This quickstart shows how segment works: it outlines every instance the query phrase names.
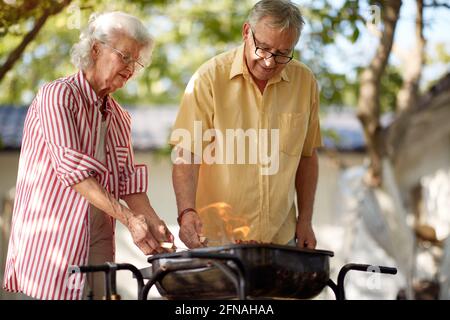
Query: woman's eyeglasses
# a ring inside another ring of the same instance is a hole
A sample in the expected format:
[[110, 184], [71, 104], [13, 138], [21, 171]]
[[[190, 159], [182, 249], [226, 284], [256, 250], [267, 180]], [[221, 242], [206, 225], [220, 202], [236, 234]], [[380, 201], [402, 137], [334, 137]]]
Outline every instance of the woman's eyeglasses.
[[129, 55], [127, 55], [103, 41], [98, 41], [102, 44], [113, 50], [115, 52], [121, 57], [123, 63], [127, 65], [130, 65], [132, 62], [135, 69], [135, 71], [139, 71], [139, 70], [144, 68], [144, 64], [139, 61], [134, 59]]

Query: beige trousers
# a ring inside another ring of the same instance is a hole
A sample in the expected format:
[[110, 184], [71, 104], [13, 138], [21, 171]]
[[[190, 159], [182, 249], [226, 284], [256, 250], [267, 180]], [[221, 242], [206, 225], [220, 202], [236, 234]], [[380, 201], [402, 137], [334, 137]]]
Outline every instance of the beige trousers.
[[[113, 222], [110, 216], [104, 213], [93, 206], [91, 206], [90, 225], [90, 243], [88, 265], [96, 265], [103, 264], [107, 262], [113, 262], [115, 254], [114, 249], [114, 227]], [[89, 295], [92, 291], [94, 300], [102, 300], [105, 296], [105, 272], [96, 272], [94, 273], [88, 273], [86, 285], [84, 289], [84, 299], [90, 299]]]
[[[112, 218], [95, 207], [91, 205], [90, 209], [90, 245], [89, 250], [88, 265], [95, 265], [104, 264], [107, 262], [114, 262], [114, 258], [115, 254], [114, 249], [114, 223]], [[84, 299], [90, 298], [89, 295], [92, 291], [93, 295], [93, 299], [97, 300], [105, 298], [105, 273], [103, 272], [87, 273], [87, 280], [84, 292]], [[96, 151], [96, 158], [101, 162], [106, 163], [105, 148], [106, 126], [106, 122], [102, 121], [99, 128], [99, 142]]]

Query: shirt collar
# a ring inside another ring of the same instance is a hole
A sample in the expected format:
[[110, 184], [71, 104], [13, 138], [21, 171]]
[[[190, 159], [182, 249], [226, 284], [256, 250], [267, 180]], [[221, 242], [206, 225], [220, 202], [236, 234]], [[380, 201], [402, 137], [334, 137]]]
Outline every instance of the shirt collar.
[[[248, 75], [248, 70], [245, 63], [244, 62], [244, 43], [243, 43], [237, 48], [236, 52], [232, 65], [229, 78], [230, 80], [236, 76], [241, 74], [244, 75]], [[245, 65], [245, 69], [244, 71], [244, 67]]]
[[[100, 109], [102, 107], [103, 99], [97, 95], [87, 80], [83, 72], [81, 70], [77, 73], [76, 78], [77, 80], [82, 94], [89, 103], [89, 105], [93, 105]], [[105, 111], [109, 110], [111, 107], [110, 99], [109, 95], [105, 95], [106, 102], [106, 106]]]
[[[248, 68], [244, 60], [244, 53], [245, 43], [243, 43], [236, 49], [236, 53], [234, 58], [230, 72], [229, 78], [230, 80], [238, 75], [243, 75], [247, 79], [250, 75]], [[282, 80], [289, 82], [289, 78], [286, 71], [287, 65], [281, 72], [281, 73], [274, 77], [269, 80], [269, 83], [274, 83], [278, 82]]]
[[84, 73], [80, 70], [77, 74], [76, 78], [78, 82], [82, 95], [86, 98], [89, 103], [90, 104], [97, 105], [101, 105], [102, 101], [101, 97], [98, 96], [93, 89], [85, 77]]

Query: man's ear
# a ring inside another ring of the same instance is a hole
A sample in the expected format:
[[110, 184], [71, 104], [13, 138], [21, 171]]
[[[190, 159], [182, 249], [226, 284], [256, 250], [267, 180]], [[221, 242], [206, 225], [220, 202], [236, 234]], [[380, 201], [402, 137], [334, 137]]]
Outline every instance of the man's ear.
[[247, 40], [250, 35], [250, 26], [248, 22], [246, 22], [243, 24], [242, 31], [242, 36], [244, 41]]

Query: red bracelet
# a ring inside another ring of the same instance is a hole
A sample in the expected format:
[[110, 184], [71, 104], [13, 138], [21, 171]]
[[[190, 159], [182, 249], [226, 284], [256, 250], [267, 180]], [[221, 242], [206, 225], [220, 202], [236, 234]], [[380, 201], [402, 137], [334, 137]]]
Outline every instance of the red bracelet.
[[178, 221], [179, 226], [181, 226], [181, 222], [184, 215], [189, 212], [196, 212], [194, 213], [198, 214], [196, 210], [193, 208], [187, 208], [185, 209], [179, 214], [177, 218], [177, 223]]

